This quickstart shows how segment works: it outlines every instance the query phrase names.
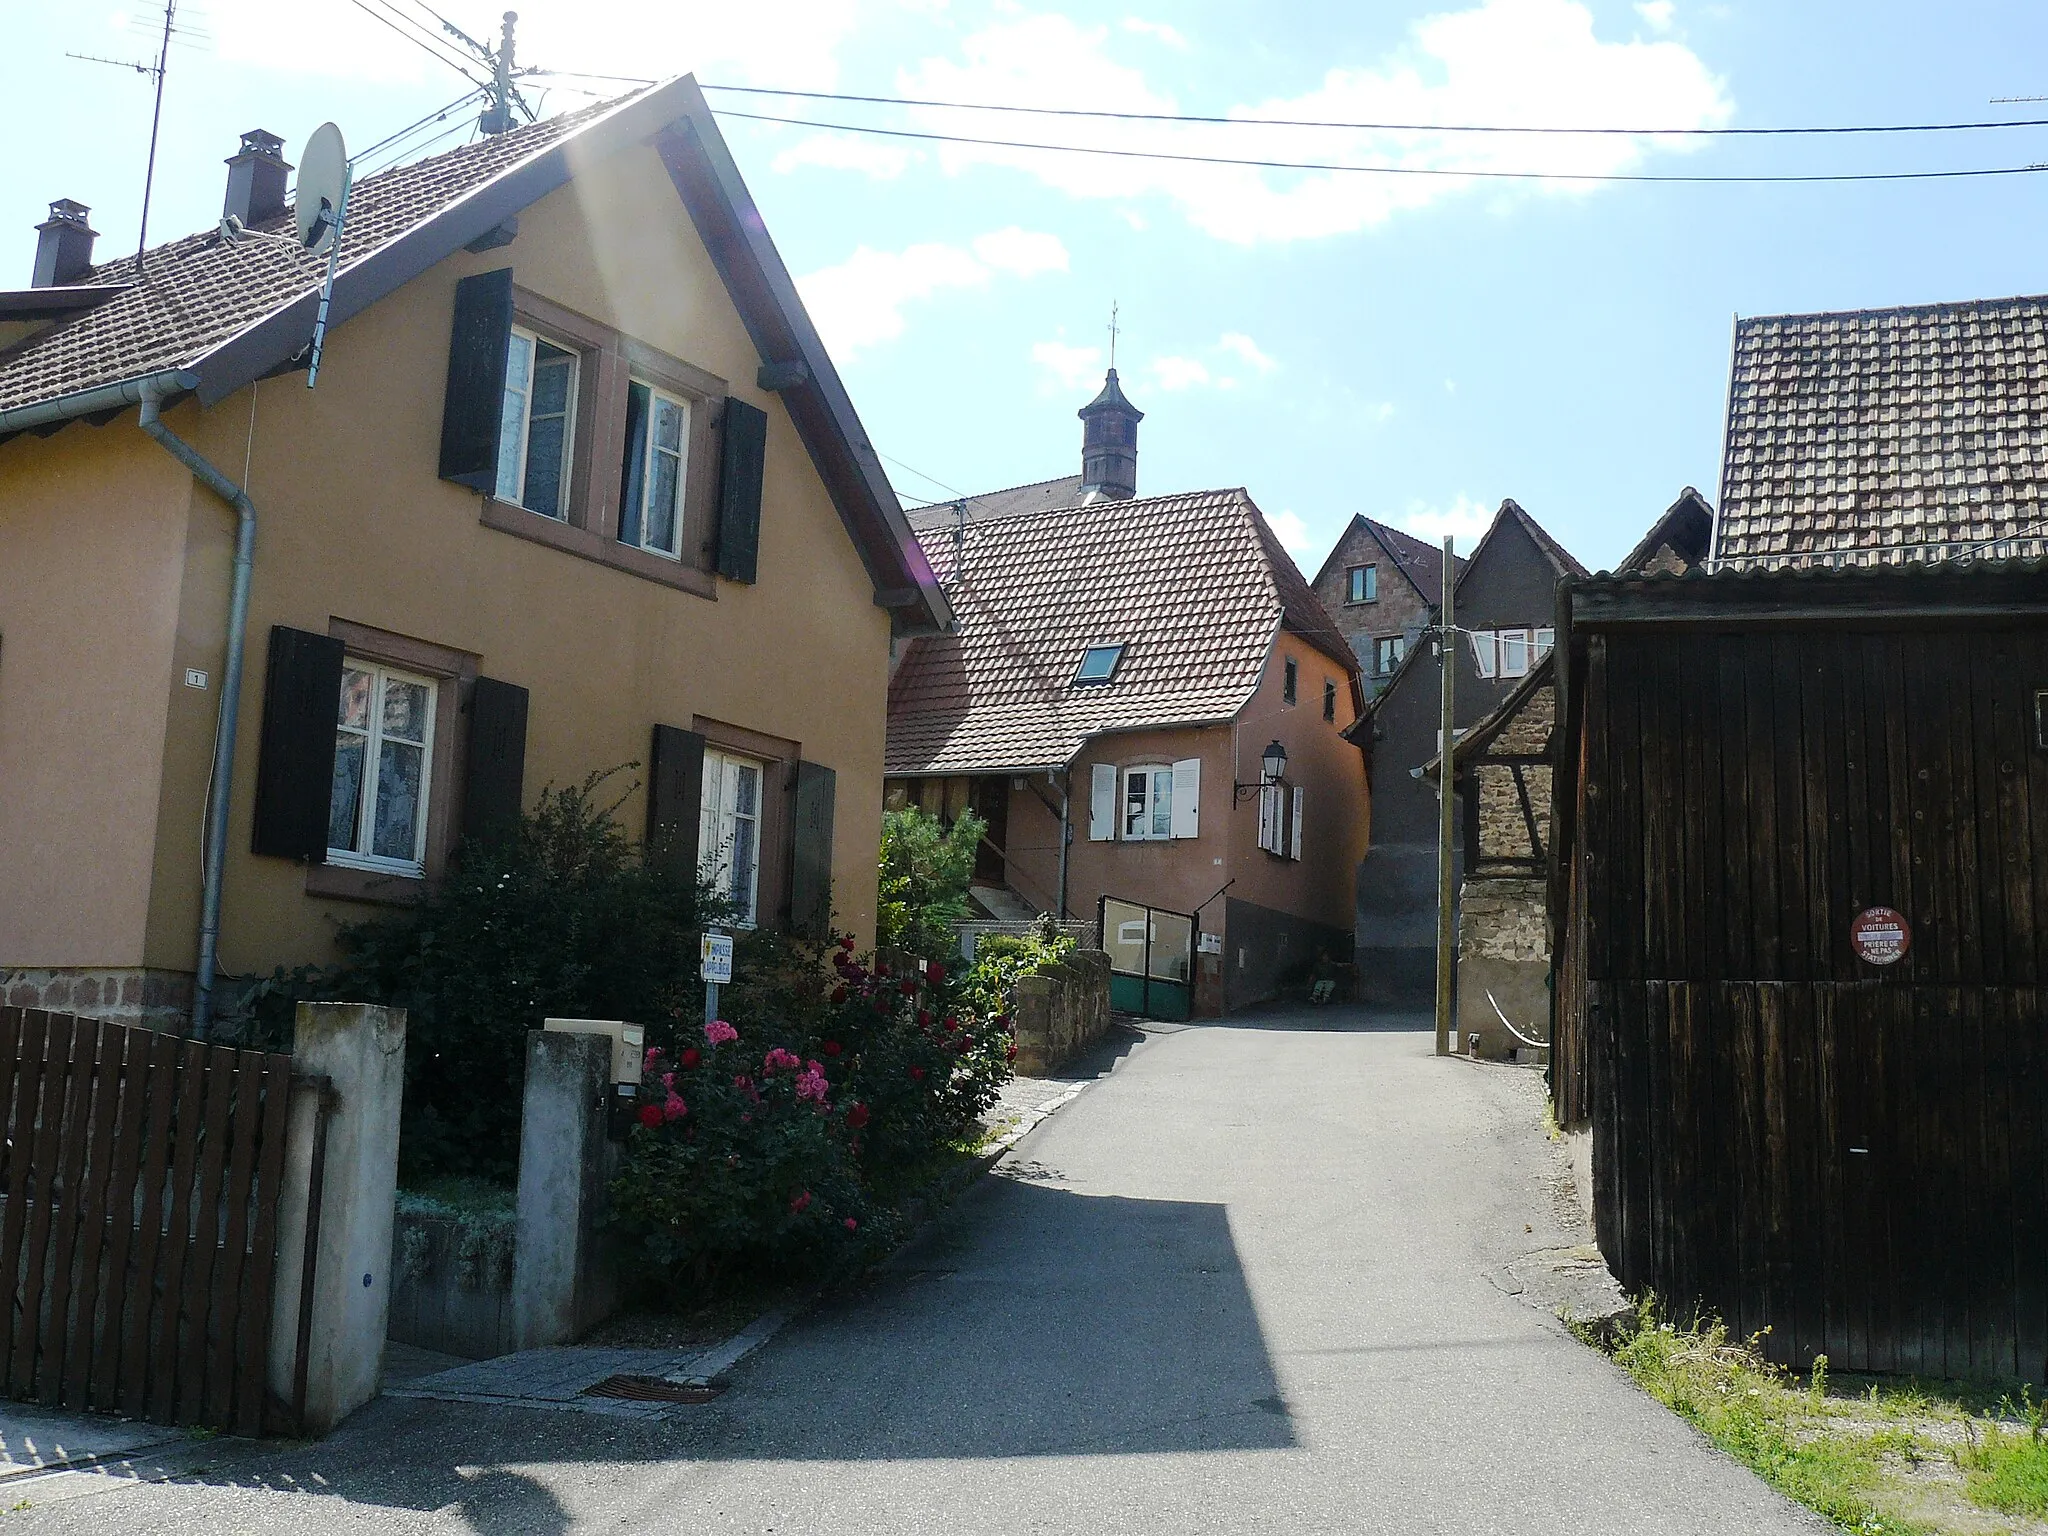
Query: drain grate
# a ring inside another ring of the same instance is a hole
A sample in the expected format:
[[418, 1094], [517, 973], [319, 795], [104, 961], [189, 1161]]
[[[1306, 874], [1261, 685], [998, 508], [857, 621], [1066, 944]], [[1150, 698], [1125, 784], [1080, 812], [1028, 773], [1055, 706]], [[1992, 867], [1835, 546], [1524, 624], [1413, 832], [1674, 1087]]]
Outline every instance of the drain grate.
[[659, 1377], [636, 1375], [614, 1375], [584, 1390], [580, 1395], [631, 1401], [701, 1404], [714, 1400], [725, 1390], [724, 1386], [675, 1382]]

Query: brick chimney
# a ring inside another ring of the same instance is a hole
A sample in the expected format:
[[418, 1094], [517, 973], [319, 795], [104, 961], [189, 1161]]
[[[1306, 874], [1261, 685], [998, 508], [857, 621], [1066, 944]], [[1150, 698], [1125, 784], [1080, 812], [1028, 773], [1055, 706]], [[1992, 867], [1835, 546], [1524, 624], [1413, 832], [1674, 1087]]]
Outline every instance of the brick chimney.
[[48, 220], [37, 226], [38, 241], [31, 283], [33, 287], [70, 286], [91, 270], [96, 233], [88, 224], [89, 207], [72, 200], [61, 198], [50, 203]]
[[238, 152], [226, 161], [229, 170], [223, 216], [233, 218], [248, 227], [281, 215], [286, 209], [287, 177], [292, 168], [282, 157], [283, 139], [262, 129], [255, 129], [242, 133]]
[[1111, 366], [1100, 394], [1077, 413], [1084, 423], [1083, 486], [1084, 500], [1134, 498], [1136, 493], [1136, 429], [1144, 414], [1129, 403], [1121, 390], [1116, 369]]

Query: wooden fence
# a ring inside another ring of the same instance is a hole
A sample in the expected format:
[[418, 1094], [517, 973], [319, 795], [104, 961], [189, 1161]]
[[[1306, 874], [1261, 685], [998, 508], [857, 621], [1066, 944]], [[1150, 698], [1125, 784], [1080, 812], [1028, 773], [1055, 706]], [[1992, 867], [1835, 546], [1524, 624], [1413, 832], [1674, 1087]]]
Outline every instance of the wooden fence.
[[8, 1140], [0, 1167], [0, 1283], [11, 1304], [0, 1310], [0, 1394], [59, 1407], [99, 1409], [165, 1423], [202, 1424], [252, 1435], [266, 1428], [266, 1388], [292, 1058], [205, 1044], [137, 1027], [32, 1010], [0, 1007], [0, 1107]]

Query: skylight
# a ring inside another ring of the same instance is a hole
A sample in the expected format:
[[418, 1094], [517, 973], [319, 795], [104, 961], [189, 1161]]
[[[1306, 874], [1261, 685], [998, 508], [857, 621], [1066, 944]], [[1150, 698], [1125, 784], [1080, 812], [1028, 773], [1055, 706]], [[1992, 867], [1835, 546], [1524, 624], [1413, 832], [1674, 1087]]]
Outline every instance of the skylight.
[[1086, 651], [1073, 680], [1075, 684], [1105, 683], [1112, 678], [1120, 662], [1125, 646], [1121, 643], [1089, 647]]

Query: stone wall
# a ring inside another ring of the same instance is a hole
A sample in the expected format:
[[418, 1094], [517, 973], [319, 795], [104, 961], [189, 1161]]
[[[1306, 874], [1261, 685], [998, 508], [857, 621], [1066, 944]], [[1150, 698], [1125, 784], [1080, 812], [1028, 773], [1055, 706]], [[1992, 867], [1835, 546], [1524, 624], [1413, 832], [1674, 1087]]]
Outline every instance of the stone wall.
[[21, 968], [0, 968], [0, 1003], [17, 1007], [43, 1009], [177, 1033], [188, 1028], [193, 998], [193, 977], [188, 973], [152, 968]]
[[444, 1211], [418, 1196], [400, 1194], [394, 1224], [391, 1272], [395, 1280], [387, 1336], [399, 1342], [469, 1358], [487, 1358], [511, 1351], [513, 1344], [513, 1283], [516, 1219], [509, 1200], [502, 1210]]
[[1537, 1040], [1548, 1040], [1550, 1015], [1548, 978], [1550, 961], [1545, 882], [1540, 879], [1489, 878], [1466, 881], [1460, 903], [1457, 997], [1458, 1036], [1461, 1047], [1475, 1034], [1479, 1036], [1478, 1055], [1490, 1059], [1508, 1059], [1523, 1045], [1502, 1024], [1495, 1004], [1523, 1034]]
[[1104, 1037], [1110, 1027], [1110, 957], [1100, 950], [1076, 950], [1059, 964], [1037, 974], [1020, 978], [1013, 987], [1011, 1009], [1017, 1052], [1015, 1070], [1023, 1076], [1045, 1076]]

